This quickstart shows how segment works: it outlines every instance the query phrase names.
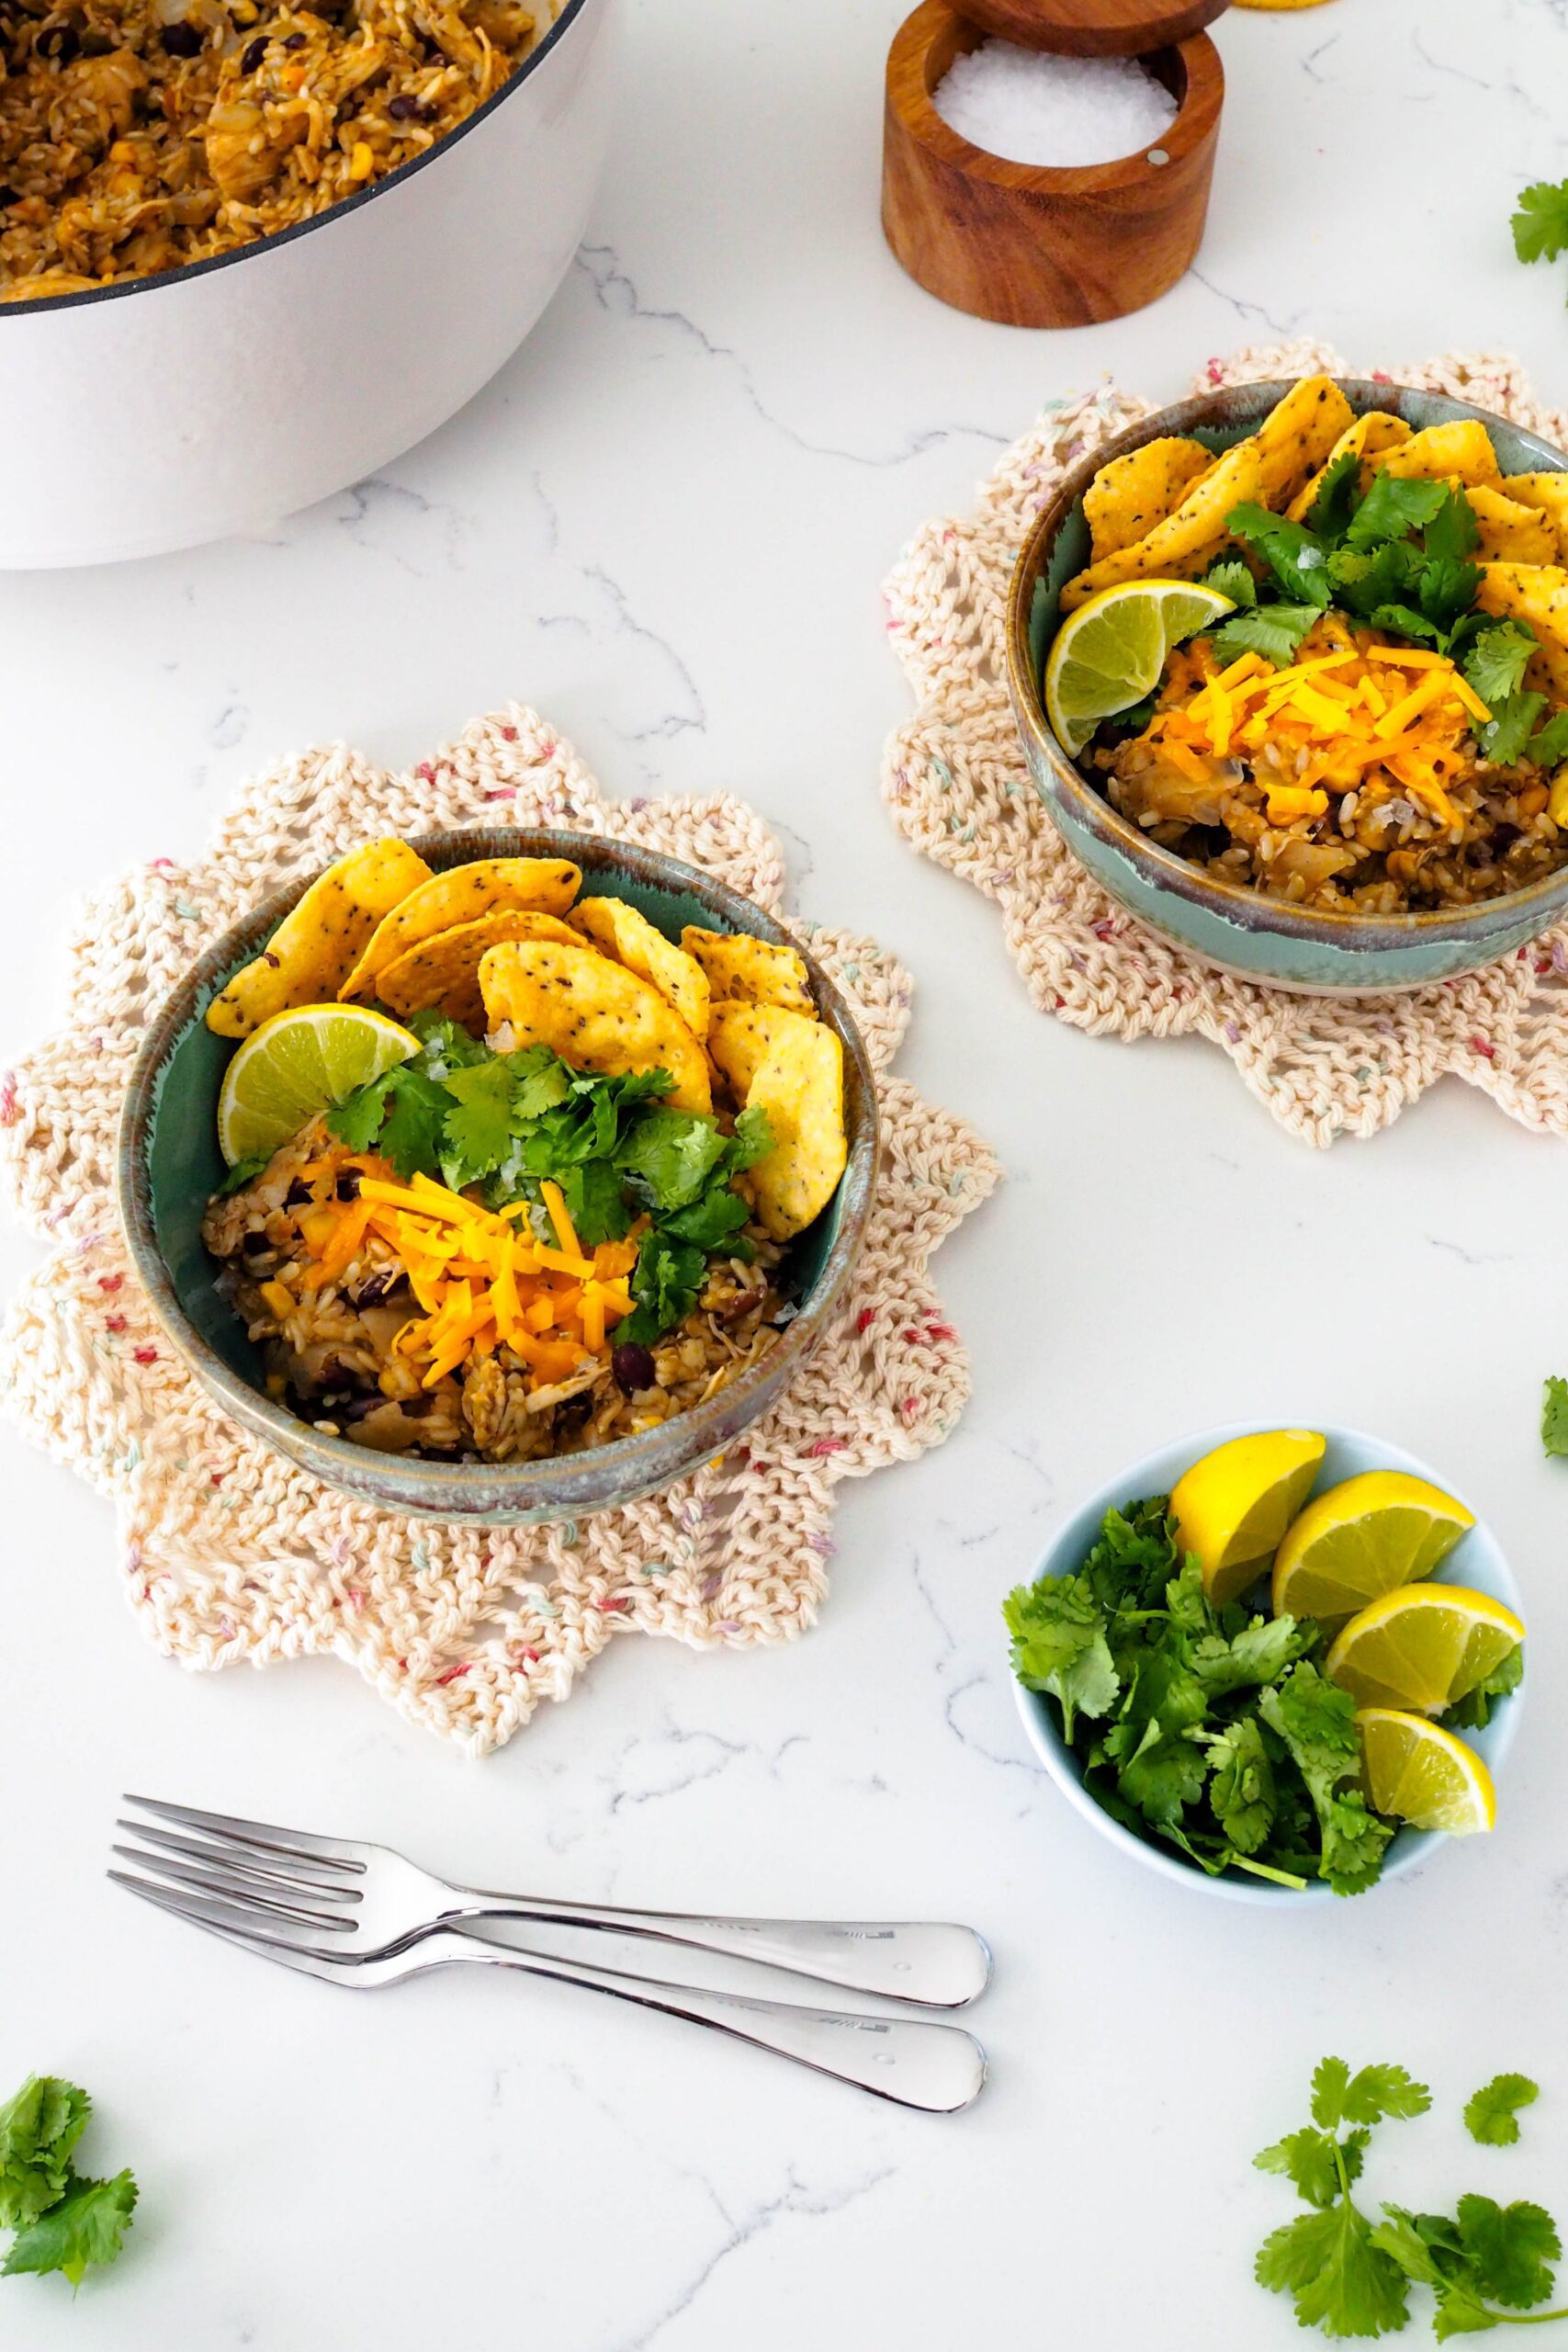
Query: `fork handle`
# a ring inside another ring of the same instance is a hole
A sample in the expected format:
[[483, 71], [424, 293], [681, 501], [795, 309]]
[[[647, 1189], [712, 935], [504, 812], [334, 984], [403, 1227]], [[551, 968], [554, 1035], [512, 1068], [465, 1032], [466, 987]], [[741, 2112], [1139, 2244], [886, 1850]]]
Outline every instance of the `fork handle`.
[[986, 1987], [991, 1970], [991, 1954], [982, 1939], [967, 1926], [940, 1923], [802, 1921], [705, 1917], [582, 1905], [547, 1898], [517, 1897], [475, 1890], [454, 1890], [455, 1900], [441, 1910], [443, 1919], [510, 1917], [639, 1936], [779, 1968], [860, 1993], [936, 2007], [958, 2007], [973, 2001]]
[[710, 2027], [908, 2108], [936, 2113], [960, 2112], [976, 2099], [987, 2076], [987, 2055], [973, 2036], [959, 2027], [932, 2021], [880, 2018], [687, 1987], [475, 1940], [458, 1932], [440, 1932], [430, 1940], [435, 1963], [495, 1965], [570, 1984]]

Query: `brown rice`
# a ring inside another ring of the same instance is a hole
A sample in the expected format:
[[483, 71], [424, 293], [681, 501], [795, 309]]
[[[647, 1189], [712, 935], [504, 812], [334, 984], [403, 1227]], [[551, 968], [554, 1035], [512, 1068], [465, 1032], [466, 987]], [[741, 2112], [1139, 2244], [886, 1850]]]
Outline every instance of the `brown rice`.
[[[372, 1235], [339, 1279], [312, 1291], [300, 1280], [310, 1261], [299, 1217], [336, 1183], [336, 1169], [363, 1159], [337, 1144], [319, 1119], [280, 1149], [252, 1184], [211, 1202], [203, 1227], [203, 1241], [223, 1266], [218, 1283], [263, 1354], [267, 1393], [319, 1430], [382, 1451], [506, 1462], [581, 1452], [657, 1425], [704, 1401], [768, 1351], [789, 1311], [774, 1282], [783, 1250], [753, 1222], [744, 1228], [755, 1258], [716, 1259], [709, 1264], [699, 1305], [684, 1323], [651, 1345], [652, 1381], [628, 1391], [617, 1376], [615, 1360], [586, 1356], [576, 1374], [548, 1388], [530, 1387], [527, 1366], [503, 1344], [429, 1386], [392, 1343], [416, 1309], [400, 1262], [382, 1239]], [[292, 1301], [284, 1314], [278, 1286]]]

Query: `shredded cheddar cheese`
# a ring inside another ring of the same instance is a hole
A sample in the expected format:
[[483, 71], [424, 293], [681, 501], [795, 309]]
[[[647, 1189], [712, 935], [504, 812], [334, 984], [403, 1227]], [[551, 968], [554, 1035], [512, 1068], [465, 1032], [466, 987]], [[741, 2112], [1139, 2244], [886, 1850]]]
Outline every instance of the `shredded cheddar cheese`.
[[[641, 1229], [588, 1250], [580, 1241], [559, 1188], [547, 1181], [540, 1186], [556, 1248], [536, 1237], [525, 1202], [496, 1214], [419, 1173], [400, 1183], [375, 1158], [351, 1158], [335, 1165], [359, 1173], [358, 1196], [347, 1202], [332, 1196], [301, 1217], [300, 1229], [310, 1261], [302, 1281], [312, 1291], [342, 1277], [373, 1235], [389, 1246], [401, 1262], [422, 1314], [406, 1321], [392, 1343], [392, 1354], [419, 1372], [422, 1387], [432, 1388], [471, 1357], [483, 1357], [503, 1343], [525, 1363], [532, 1390], [562, 1382], [607, 1352], [614, 1326], [633, 1310], [627, 1281], [636, 1263]], [[285, 1291], [286, 1306], [271, 1298], [272, 1283], [263, 1293], [279, 1314], [291, 1313], [296, 1301]]]
[[1201, 644], [1189, 650], [1196, 690], [1183, 698], [1180, 687], [1158, 710], [1147, 732], [1169, 763], [1194, 783], [1208, 781], [1215, 759], [1245, 759], [1265, 794], [1268, 820], [1276, 826], [1325, 816], [1332, 797], [1376, 782], [1418, 804], [1444, 829], [1461, 823], [1447, 787], [1470, 762], [1464, 740], [1492, 717], [1489, 708], [1447, 657], [1427, 650], [1361, 643], [1331, 616], [1314, 634], [1333, 648], [1279, 669], [1251, 652], [1216, 672]]

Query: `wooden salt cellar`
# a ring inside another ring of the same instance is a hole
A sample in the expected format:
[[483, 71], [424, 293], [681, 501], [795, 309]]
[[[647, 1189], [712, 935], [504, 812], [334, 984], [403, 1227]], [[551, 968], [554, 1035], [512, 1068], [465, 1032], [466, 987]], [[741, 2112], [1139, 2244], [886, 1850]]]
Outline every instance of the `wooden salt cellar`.
[[[1222, 12], [1228, 0], [922, 0], [895, 36], [887, 62], [882, 215], [888, 243], [908, 274], [941, 300], [994, 322], [1029, 327], [1077, 326], [1118, 317], [1150, 303], [1179, 278], [1198, 250], [1206, 213], [1224, 90], [1219, 53], [1201, 28]], [[1067, 55], [1136, 55], [1179, 102], [1177, 118], [1155, 145], [1120, 161], [1085, 166], [1039, 167], [996, 157], [971, 144], [936, 114], [931, 96], [955, 59], [990, 35]]]

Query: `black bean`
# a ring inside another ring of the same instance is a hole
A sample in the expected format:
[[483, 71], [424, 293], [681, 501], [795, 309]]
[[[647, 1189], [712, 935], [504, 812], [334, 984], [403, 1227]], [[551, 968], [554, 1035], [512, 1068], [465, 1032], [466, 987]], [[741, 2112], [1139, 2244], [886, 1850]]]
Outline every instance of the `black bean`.
[[363, 1420], [381, 1407], [387, 1401], [378, 1390], [351, 1397], [339, 1408], [339, 1416], [343, 1420], [353, 1423]]
[[437, 1400], [434, 1393], [422, 1391], [414, 1396], [402, 1400], [400, 1408], [405, 1417], [419, 1419], [426, 1417], [434, 1410]]
[[302, 32], [295, 32], [285, 39], [283, 45], [287, 51], [294, 51], [303, 47], [306, 41], [306, 35]]
[[335, 1186], [335, 1196], [341, 1202], [351, 1202], [360, 1195], [361, 1177], [357, 1170], [347, 1170], [338, 1175]]
[[46, 27], [39, 34], [36, 44], [39, 52], [63, 64], [73, 59], [80, 50], [80, 35], [71, 24], [63, 23]]
[[243, 1235], [241, 1246], [244, 1254], [251, 1257], [272, 1253], [274, 1246], [263, 1231], [252, 1231]]
[[389, 1271], [371, 1276], [355, 1295], [354, 1305], [360, 1310], [386, 1303], [402, 1278], [398, 1272]]
[[390, 98], [388, 103], [388, 113], [392, 119], [400, 121], [424, 121], [430, 119], [431, 109], [425, 102], [411, 95], [400, 94]]
[[243, 53], [240, 62], [240, 72], [248, 74], [254, 73], [260, 65], [265, 56], [268, 43], [267, 36], [260, 36], [251, 41]]
[[285, 1197], [285, 1205], [292, 1207], [308, 1204], [312, 1198], [310, 1187], [301, 1179], [296, 1178], [290, 1184]]
[[1494, 830], [1492, 847], [1496, 855], [1504, 855], [1515, 842], [1522, 838], [1522, 829], [1511, 823], [1501, 822]]
[[164, 27], [161, 43], [167, 55], [182, 58], [190, 58], [200, 54], [203, 45], [203, 38], [199, 28], [186, 20], [177, 20]]
[[612, 1358], [612, 1373], [623, 1393], [628, 1396], [646, 1390], [654, 1385], [656, 1371], [653, 1357], [647, 1348], [637, 1343], [626, 1342], [615, 1347]]

